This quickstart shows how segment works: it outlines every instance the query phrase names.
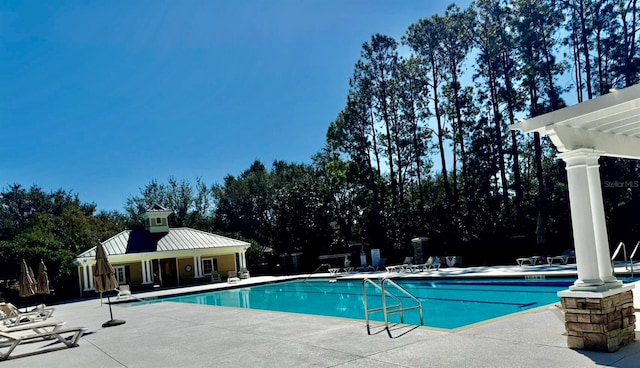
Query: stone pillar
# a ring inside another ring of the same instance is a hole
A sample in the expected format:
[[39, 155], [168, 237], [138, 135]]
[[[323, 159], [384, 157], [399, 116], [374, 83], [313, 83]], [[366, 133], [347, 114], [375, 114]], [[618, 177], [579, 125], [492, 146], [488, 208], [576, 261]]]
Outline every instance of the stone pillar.
[[[600, 277], [593, 222], [589, 177], [587, 170], [587, 159], [594, 156], [594, 151], [581, 149], [559, 154], [558, 157], [566, 161], [566, 166], [571, 214], [578, 278], [570, 288], [572, 290], [588, 290], [595, 291], [603, 288], [604, 282]], [[598, 155], [595, 155], [597, 161]]]
[[561, 298], [562, 306], [565, 311], [565, 324], [568, 337], [567, 338], [568, 348], [575, 349], [609, 352], [615, 352], [621, 347], [635, 341], [635, 320], [632, 289], [635, 285], [629, 284], [604, 292], [586, 292], [564, 291], [557, 293]]

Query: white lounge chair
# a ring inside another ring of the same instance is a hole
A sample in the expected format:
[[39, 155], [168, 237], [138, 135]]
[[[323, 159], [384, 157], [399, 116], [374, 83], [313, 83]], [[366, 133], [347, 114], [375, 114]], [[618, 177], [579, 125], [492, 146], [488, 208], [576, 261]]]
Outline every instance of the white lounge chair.
[[402, 264], [398, 265], [394, 265], [388, 266], [385, 268], [387, 272], [396, 272], [407, 271], [411, 271], [412, 265], [413, 257], [405, 257], [405, 258]]
[[430, 256], [424, 264], [413, 265], [412, 268], [412, 272], [429, 271], [433, 269], [438, 270], [439, 270], [440, 266], [440, 258], [436, 256]]
[[[69, 347], [76, 346], [79, 339], [88, 328], [83, 327], [59, 328], [48, 331], [44, 331], [32, 334], [23, 335], [22, 331], [27, 331], [33, 328], [26, 325], [21, 328], [15, 328], [8, 332], [4, 331], [0, 331], [0, 349], [5, 349], [7, 350], [3, 352], [0, 350], [0, 360], [4, 360], [8, 359], [12, 352], [22, 343], [30, 343], [42, 339], [46, 340], [55, 338], [65, 346], [55, 345], [51, 348], [43, 350], [38, 349], [38, 353], [49, 350], [56, 350], [60, 347]], [[47, 347], [52, 346], [50, 342], [46, 341]], [[70, 339], [66, 339], [65, 335], [71, 335]]]
[[119, 288], [116, 290], [118, 291], [117, 298], [126, 298], [131, 296], [130, 286], [128, 285], [119, 285]]
[[30, 323], [39, 321], [43, 321], [50, 317], [54, 313], [54, 308], [48, 307], [41, 305], [35, 307], [26, 312], [21, 311], [11, 303], [6, 303], [2, 302], [0, 305], [0, 316], [2, 316], [2, 321], [5, 326], [15, 326], [26, 323]]
[[230, 283], [235, 283], [239, 281], [241, 280], [238, 277], [238, 273], [235, 271], [228, 271], [228, 275], [227, 282]]
[[222, 282], [221, 276], [220, 275], [218, 271], [213, 271], [211, 275], [211, 281], [215, 283]]
[[441, 263], [440, 257], [434, 256], [431, 262], [429, 264], [429, 260], [427, 260], [428, 266], [428, 270], [434, 270], [432, 269], [439, 270]]
[[553, 264], [553, 261], [558, 260], [563, 264], [567, 264], [572, 257], [575, 261], [575, 251], [572, 249], [566, 249], [561, 255], [557, 256], [547, 257], [547, 261], [549, 265]]
[[517, 258], [517, 262], [519, 266], [523, 266], [524, 264], [528, 263], [532, 266], [543, 262], [543, 257], [539, 256], [534, 256], [530, 257], [525, 257]]

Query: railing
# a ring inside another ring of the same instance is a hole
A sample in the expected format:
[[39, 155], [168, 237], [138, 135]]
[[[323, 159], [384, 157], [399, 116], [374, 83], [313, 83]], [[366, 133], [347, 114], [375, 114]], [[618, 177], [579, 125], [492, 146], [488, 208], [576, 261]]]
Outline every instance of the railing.
[[314, 274], [317, 273], [320, 269], [325, 268], [330, 268], [331, 266], [331, 265], [327, 263], [323, 263], [311, 273], [307, 275], [307, 277], [303, 280], [306, 281]]
[[633, 259], [635, 256], [640, 245], [640, 240], [635, 246], [630, 256], [631, 257], [627, 257], [626, 248], [625, 244], [622, 242], [620, 242], [613, 254], [611, 259], [612, 267], [612, 271], [615, 275], [615, 266], [614, 261], [620, 252], [622, 248], [625, 267], [625, 269], [631, 271], [631, 277], [634, 278]]
[[[391, 333], [389, 327], [389, 314], [400, 314], [400, 322], [404, 324], [404, 312], [417, 309], [419, 310], [420, 318], [420, 325], [424, 324], [422, 303], [414, 296], [394, 282], [386, 277], [381, 279], [379, 284], [367, 278], [363, 279], [362, 287], [363, 291], [363, 299], [365, 314], [366, 325], [368, 334], [370, 334], [369, 314], [383, 311], [385, 328], [391, 338]], [[382, 303], [382, 307], [369, 309], [368, 304], [366, 288], [367, 283], [372, 285], [381, 292]], [[407, 307], [403, 307], [402, 300], [385, 288], [385, 284], [388, 284], [392, 286], [403, 294], [416, 302], [416, 306]], [[394, 305], [387, 305], [387, 296], [390, 297], [398, 303]]]
[[634, 278], [633, 259], [640, 245], [640, 241], [637, 242], [631, 254], [629, 259], [629, 263], [631, 274], [631, 278]]

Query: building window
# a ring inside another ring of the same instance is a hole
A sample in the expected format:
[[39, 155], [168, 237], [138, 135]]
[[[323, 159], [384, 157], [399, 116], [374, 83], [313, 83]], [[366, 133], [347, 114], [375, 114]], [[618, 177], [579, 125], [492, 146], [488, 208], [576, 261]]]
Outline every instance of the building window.
[[202, 259], [202, 265], [203, 275], [210, 275], [213, 271], [217, 270], [217, 260], [212, 258], [205, 258], [207, 259]]
[[125, 270], [125, 266], [114, 266], [114, 268], [116, 279], [117, 280], [119, 284], [125, 284], [127, 283], [126, 279]]
[[157, 225], [161, 225], [163, 223], [162, 218], [156, 218], [156, 223]]

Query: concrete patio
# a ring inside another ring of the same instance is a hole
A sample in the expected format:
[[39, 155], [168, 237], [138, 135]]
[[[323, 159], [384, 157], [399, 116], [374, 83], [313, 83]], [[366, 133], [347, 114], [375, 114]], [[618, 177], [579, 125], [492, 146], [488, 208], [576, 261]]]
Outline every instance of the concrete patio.
[[[54, 319], [66, 321], [68, 326], [84, 326], [89, 329], [76, 347], [32, 355], [19, 355], [38, 351], [43, 344], [30, 344], [15, 351], [15, 357], [0, 364], [4, 367], [60, 366], [71, 367], [189, 367], [241, 365], [253, 367], [472, 367], [640, 367], [640, 342], [636, 341], [614, 353], [602, 353], [567, 349], [564, 325], [549, 306], [536, 309], [454, 331], [438, 330], [426, 327], [396, 326], [390, 338], [382, 328], [374, 328], [372, 336], [367, 334], [364, 321], [349, 320], [274, 312], [178, 303], [149, 304], [132, 307], [127, 304], [112, 305], [114, 318], [126, 320], [126, 325], [102, 329], [101, 324], [109, 319], [109, 308], [98, 299], [55, 305]], [[547, 266], [523, 267], [444, 269], [438, 274], [506, 274], [551, 272]], [[135, 295], [141, 298], [272, 281], [271, 277], [253, 277], [234, 285], [221, 283]], [[355, 273], [347, 277], [364, 277], [365, 273]], [[570, 272], [571, 266], [566, 266], [565, 272]]]

